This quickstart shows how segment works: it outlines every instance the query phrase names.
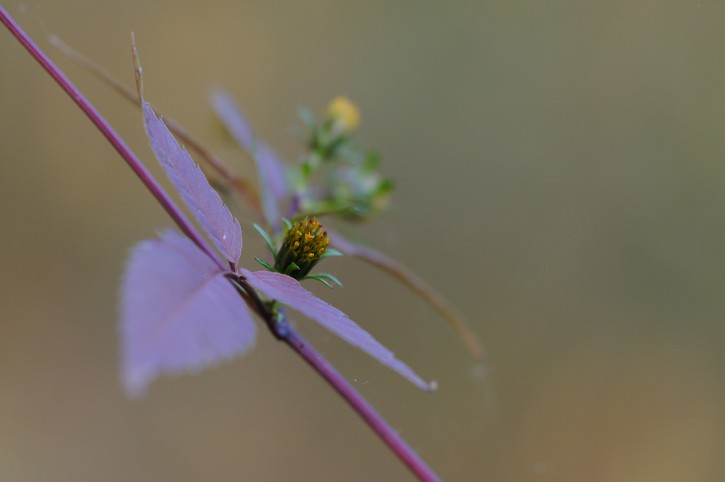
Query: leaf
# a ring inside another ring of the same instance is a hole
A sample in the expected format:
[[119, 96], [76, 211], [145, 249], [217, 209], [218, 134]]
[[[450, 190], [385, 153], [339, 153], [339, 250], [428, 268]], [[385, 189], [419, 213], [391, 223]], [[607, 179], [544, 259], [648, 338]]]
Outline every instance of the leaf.
[[476, 333], [472, 330], [463, 316], [453, 307], [451, 303], [415, 273], [394, 259], [372, 248], [360, 245], [348, 240], [339, 234], [328, 229], [328, 235], [332, 245], [346, 255], [357, 257], [386, 272], [405, 285], [425, 301], [454, 326], [473, 357], [480, 360], [485, 358], [485, 350]]
[[427, 383], [405, 364], [395, 358], [393, 353], [382, 345], [341, 311], [318, 298], [301, 286], [298, 281], [286, 275], [265, 271], [252, 272], [242, 268], [242, 274], [250, 285], [268, 297], [287, 305], [293, 309], [316, 321], [324, 327], [354, 346], [365, 352], [385, 365], [403, 376], [423, 390], [435, 390], [435, 383]]
[[135, 246], [127, 263], [122, 285], [121, 302], [122, 378], [125, 391], [131, 396], [140, 396], [154, 378], [161, 374], [177, 374], [190, 371], [198, 371], [207, 366], [246, 352], [254, 345], [256, 328], [248, 307], [217, 265], [189, 239], [174, 231], [168, 230], [158, 239], [143, 241]]
[[242, 235], [239, 223], [222, 201], [218, 193], [212, 188], [201, 170], [184, 148], [180, 146], [161, 119], [148, 103], [143, 101], [144, 120], [151, 147], [170, 180], [215, 246], [226, 258], [229, 262], [236, 264], [241, 254], [242, 246]]
[[278, 230], [281, 213], [280, 215], [280, 204], [290, 195], [290, 188], [283, 163], [274, 151], [266, 144], [254, 136], [251, 126], [241, 110], [229, 94], [222, 90], [216, 90], [211, 93], [211, 102], [216, 114], [243, 149], [247, 151], [254, 160], [257, 167], [264, 214], [268, 224]]

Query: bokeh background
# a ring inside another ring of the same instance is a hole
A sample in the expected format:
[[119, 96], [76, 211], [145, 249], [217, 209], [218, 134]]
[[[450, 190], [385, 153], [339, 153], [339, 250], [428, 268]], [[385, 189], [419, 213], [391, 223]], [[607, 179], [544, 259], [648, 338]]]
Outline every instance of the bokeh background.
[[[404, 288], [354, 259], [329, 260], [328, 268], [345, 281], [345, 289], [323, 293], [425, 376], [439, 380], [440, 391], [427, 395], [305, 320], [298, 326], [448, 481], [718, 481], [725, 475], [725, 2], [676, 0], [627, 1], [371, 2], [122, 1], [3, 2], [155, 171], [138, 111], [54, 50], [45, 39], [55, 33], [131, 86], [130, 31], [136, 31], [150, 100], [197, 135], [239, 172], [254, 175], [249, 161], [220, 135], [207, 102], [209, 88], [223, 86], [243, 105], [260, 135], [291, 161], [301, 152], [291, 132], [299, 105], [321, 113], [330, 97], [344, 93], [360, 105], [364, 119], [357, 138], [383, 152], [383, 170], [398, 183], [394, 208], [382, 219], [356, 230], [359, 236], [417, 270], [465, 312], [489, 349], [488, 367], [474, 366], [451, 328]], [[5, 30], [0, 37], [0, 481], [411, 480], [409, 473], [307, 366], [263, 330], [253, 353], [197, 376], [160, 379], [141, 402], [125, 399], [118, 380], [117, 292], [124, 261], [132, 245], [172, 223], [101, 136]], [[245, 260], [263, 252], [261, 243], [246, 229]]]

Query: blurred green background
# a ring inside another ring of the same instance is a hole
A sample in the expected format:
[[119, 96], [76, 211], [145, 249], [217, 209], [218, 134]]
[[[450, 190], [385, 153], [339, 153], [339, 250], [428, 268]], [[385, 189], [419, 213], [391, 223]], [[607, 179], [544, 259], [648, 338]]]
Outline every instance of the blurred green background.
[[[290, 160], [301, 152], [291, 131], [297, 107], [306, 105], [319, 113], [334, 95], [348, 94], [363, 110], [359, 139], [383, 153], [383, 170], [397, 182], [394, 208], [386, 217], [359, 230], [361, 237], [419, 271], [467, 314], [490, 351], [488, 370], [474, 367], [452, 329], [404, 288], [354, 259], [331, 259], [327, 267], [345, 282], [345, 289], [322, 293], [427, 378], [438, 379], [440, 391], [428, 395], [303, 319], [298, 325], [447, 481], [725, 481], [725, 110], [725, 1], [593, 1], [427, 2], [64, 1], [2, 2], [157, 173], [136, 110], [54, 50], [45, 39], [55, 33], [131, 86], [130, 31], [136, 31], [150, 100], [201, 138], [239, 172], [253, 174], [249, 161], [219, 136], [206, 98], [210, 87], [226, 87], [244, 107], [260, 134]], [[318, 377], [263, 329], [252, 354], [199, 375], [159, 380], [139, 403], [124, 398], [118, 378], [117, 292], [124, 261], [131, 245], [172, 224], [115, 152], [5, 30], [0, 44], [0, 481], [411, 480], [409, 473]], [[260, 241], [246, 228], [245, 259], [263, 253]]]

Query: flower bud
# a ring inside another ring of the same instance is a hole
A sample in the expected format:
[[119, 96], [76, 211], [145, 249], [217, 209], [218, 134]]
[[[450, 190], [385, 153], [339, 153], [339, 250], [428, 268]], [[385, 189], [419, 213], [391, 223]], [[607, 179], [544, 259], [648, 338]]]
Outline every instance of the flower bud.
[[354, 130], [358, 127], [360, 120], [360, 115], [357, 106], [346, 97], [342, 96], [338, 96], [332, 100], [328, 106], [327, 113], [327, 118], [332, 120], [339, 129], [344, 132], [350, 132]]
[[288, 275], [298, 280], [304, 278], [319, 260], [326, 250], [329, 243], [327, 232], [316, 218], [306, 218], [293, 224], [288, 231], [276, 257], [275, 270]]

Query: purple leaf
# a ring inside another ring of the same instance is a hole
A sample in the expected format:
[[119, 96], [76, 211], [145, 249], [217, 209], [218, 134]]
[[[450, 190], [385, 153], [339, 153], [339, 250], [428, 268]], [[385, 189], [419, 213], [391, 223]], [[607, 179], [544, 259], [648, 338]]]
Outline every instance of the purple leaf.
[[473, 331], [465, 317], [441, 294], [415, 273], [392, 258], [372, 248], [354, 243], [334, 231], [327, 229], [328, 235], [333, 247], [337, 249], [344, 254], [356, 257], [384, 271], [405, 285], [430, 305], [450, 323], [454, 326], [473, 357], [480, 360], [485, 359], [485, 350], [477, 334]]
[[121, 322], [122, 350], [122, 378], [126, 392], [131, 396], [140, 396], [156, 376], [163, 373], [176, 374], [189, 371], [197, 371], [209, 365], [245, 352], [253, 346], [256, 335], [256, 328], [247, 306], [216, 264], [189, 239], [174, 231], [166, 231], [157, 239], [144, 241], [136, 245], [127, 264], [122, 286]]
[[280, 222], [280, 204], [291, 194], [283, 163], [274, 151], [266, 144], [260, 140], [255, 138], [249, 122], [229, 94], [221, 90], [217, 90], [211, 93], [211, 103], [217, 115], [237, 142], [252, 156], [256, 164], [259, 177], [263, 208], [266, 220], [272, 226], [277, 227]]
[[176, 140], [161, 119], [147, 102], [143, 102], [143, 109], [145, 125], [152, 149], [173, 184], [199, 223], [208, 235], [217, 249], [232, 263], [237, 264], [242, 248], [242, 235], [239, 223], [222, 201], [219, 195], [209, 184], [202, 171], [187, 152]]
[[265, 295], [287, 305], [319, 323], [327, 329], [403, 376], [423, 390], [435, 390], [435, 382], [427, 383], [405, 364], [395, 358], [393, 353], [381, 344], [338, 309], [318, 298], [301, 286], [299, 282], [289, 276], [278, 273], [266, 271], [251, 272], [242, 268], [242, 274], [251, 286], [260, 291]]
[[213, 109], [228, 131], [243, 148], [251, 153], [254, 147], [255, 139], [251, 126], [246, 117], [228, 92], [222, 89], [215, 89], [210, 94], [210, 99]]
[[264, 181], [266, 182], [266, 188], [270, 191], [272, 196], [280, 203], [284, 201], [290, 193], [290, 187], [285, 168], [283, 162], [272, 148], [267, 144], [261, 141], [256, 141], [255, 158], [259, 169], [265, 171]]

